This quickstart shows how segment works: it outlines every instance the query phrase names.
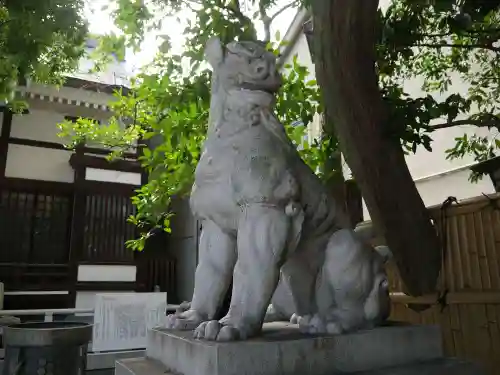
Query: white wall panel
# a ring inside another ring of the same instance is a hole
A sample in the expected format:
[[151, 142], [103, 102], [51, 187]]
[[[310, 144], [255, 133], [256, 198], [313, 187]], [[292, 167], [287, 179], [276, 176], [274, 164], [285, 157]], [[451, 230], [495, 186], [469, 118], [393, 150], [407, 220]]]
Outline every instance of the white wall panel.
[[125, 172], [108, 170], [91, 168], [86, 168], [86, 178], [87, 180], [107, 182], [120, 183], [134, 185], [141, 185], [141, 176], [139, 173]]
[[136, 266], [120, 265], [79, 265], [77, 279], [81, 282], [136, 282]]
[[8, 150], [6, 169], [6, 177], [22, 178], [48, 181], [67, 182], [74, 182], [74, 172], [72, 168], [69, 164], [69, 159], [72, 153], [71, 151], [59, 150], [29, 146], [10, 144]]
[[56, 125], [64, 121], [64, 115], [60, 113], [48, 110], [30, 109], [30, 113], [21, 115], [17, 114], [13, 116], [11, 132], [11, 137], [59, 143], [65, 143], [57, 134], [60, 132]]

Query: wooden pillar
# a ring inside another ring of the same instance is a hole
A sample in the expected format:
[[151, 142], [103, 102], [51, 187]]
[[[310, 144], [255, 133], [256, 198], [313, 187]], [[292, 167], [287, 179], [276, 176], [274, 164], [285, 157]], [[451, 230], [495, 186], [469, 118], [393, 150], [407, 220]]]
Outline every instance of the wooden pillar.
[[[82, 164], [74, 165], [74, 183], [73, 204], [70, 240], [69, 259], [70, 275], [71, 285], [69, 285], [69, 306], [75, 306], [76, 300], [78, 269], [79, 264], [83, 256], [84, 232], [86, 208], [86, 194], [82, 187], [85, 182], [86, 176], [86, 167]], [[83, 146], [78, 146], [76, 149], [76, 155], [83, 155], [84, 151]]]
[[356, 180], [346, 180], [345, 184], [346, 207], [349, 214], [350, 223], [352, 228], [355, 228], [357, 224], [358, 224], [364, 220], [363, 215], [363, 209], [362, 196], [361, 191], [355, 181]]

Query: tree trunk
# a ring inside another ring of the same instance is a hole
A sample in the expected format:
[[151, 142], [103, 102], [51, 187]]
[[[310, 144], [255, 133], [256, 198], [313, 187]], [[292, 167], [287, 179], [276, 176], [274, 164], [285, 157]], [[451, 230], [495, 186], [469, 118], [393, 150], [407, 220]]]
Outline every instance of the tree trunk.
[[441, 260], [440, 243], [427, 211], [409, 172], [399, 140], [387, 136], [388, 118], [379, 88], [375, 68], [375, 52], [378, 0], [312, 0], [316, 54], [316, 74], [324, 96], [325, 104], [331, 117], [327, 120], [335, 124], [335, 129], [340, 141], [341, 148], [362, 192], [376, 229], [386, 240], [393, 253], [403, 280], [409, 293], [419, 295], [435, 291]]
[[[345, 181], [342, 169], [342, 155], [339, 149], [330, 149], [327, 158], [320, 167], [323, 173], [329, 177], [324, 180], [324, 184], [334, 197], [338, 207], [337, 209], [341, 211], [340, 217], [345, 219], [345, 222], [340, 223], [342, 227], [350, 227], [349, 213], [347, 209], [346, 200]], [[332, 134], [332, 128], [326, 125], [325, 121], [323, 121], [323, 126], [322, 131], [327, 134]], [[326, 116], [324, 116], [325, 120]]]
[[325, 182], [325, 184], [335, 199], [338, 205], [338, 210], [342, 210], [342, 216], [346, 221], [340, 224], [344, 227], [352, 227], [350, 217], [350, 213], [348, 210], [345, 184], [345, 180], [342, 171], [342, 157], [340, 151], [334, 151], [325, 163], [323, 167], [325, 173], [329, 173], [333, 172]]

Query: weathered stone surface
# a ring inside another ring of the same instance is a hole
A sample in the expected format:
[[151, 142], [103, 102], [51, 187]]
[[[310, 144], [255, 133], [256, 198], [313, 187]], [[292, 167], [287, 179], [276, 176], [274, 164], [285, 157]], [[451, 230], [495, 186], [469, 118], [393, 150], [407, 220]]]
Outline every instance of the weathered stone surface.
[[116, 360], [114, 375], [170, 375], [165, 370], [164, 366], [156, 361], [150, 359], [144, 358], [132, 358], [128, 359]]
[[101, 293], [96, 295], [93, 331], [92, 348], [92, 352], [124, 350], [145, 349], [147, 341], [147, 330], [159, 324], [164, 320], [165, 312], [167, 305], [167, 293]]
[[[202, 221], [198, 263], [192, 300], [189, 310], [168, 315], [164, 327], [175, 330], [194, 330], [197, 338], [212, 341], [244, 340], [259, 335], [264, 318], [271, 299], [274, 311], [299, 323], [302, 331], [312, 334], [322, 333], [337, 334], [361, 330], [378, 325], [389, 316], [390, 302], [384, 263], [391, 254], [387, 247], [372, 248], [361, 233], [347, 229], [346, 217], [328, 189], [301, 159], [296, 146], [288, 137], [284, 127], [275, 114], [275, 96], [282, 83], [276, 64], [276, 56], [261, 43], [249, 41], [235, 41], [223, 46], [219, 39], [213, 38], [208, 43], [205, 51], [206, 59], [213, 69], [209, 125], [203, 151], [197, 166], [190, 202], [193, 213]], [[229, 313], [219, 321], [215, 319], [231, 281], [233, 290]]]
[[[438, 359], [416, 364], [401, 366], [394, 368], [388, 368], [376, 371], [362, 372], [355, 373], [354, 375], [485, 375], [485, 373], [480, 367], [467, 362], [454, 359]], [[164, 367], [158, 364], [158, 362], [145, 358], [140, 359], [130, 359], [117, 361], [115, 375], [179, 375], [171, 372], [165, 372]], [[314, 371], [302, 375], [317, 375]]]
[[383, 369], [381, 370], [357, 373], [356, 375], [486, 375], [486, 373], [480, 366], [467, 362], [451, 358], [444, 358], [446, 359], [441, 359], [429, 361], [422, 363]]
[[301, 334], [296, 325], [285, 323], [266, 323], [262, 336], [246, 341], [226, 343], [196, 340], [192, 338], [192, 332], [161, 330], [150, 331], [147, 353], [149, 358], [162, 362], [168, 371], [185, 375], [302, 375], [310, 374], [327, 375], [341, 372], [352, 373], [377, 370], [389, 367], [400, 366], [443, 358], [439, 327], [432, 326], [391, 325], [345, 335], [327, 336], [313, 336]]

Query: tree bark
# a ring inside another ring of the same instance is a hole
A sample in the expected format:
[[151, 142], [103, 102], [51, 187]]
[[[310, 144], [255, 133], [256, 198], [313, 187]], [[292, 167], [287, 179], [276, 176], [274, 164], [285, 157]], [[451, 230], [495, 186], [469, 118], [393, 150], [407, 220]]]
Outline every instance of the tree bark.
[[441, 251], [437, 233], [409, 172], [399, 140], [387, 136], [388, 116], [379, 90], [375, 67], [375, 47], [377, 31], [377, 18], [378, 0], [313, 0], [312, 5], [314, 24], [317, 78], [322, 90], [327, 111], [339, 138], [342, 151], [359, 185], [377, 231], [382, 235], [393, 252], [402, 278], [409, 293], [417, 296], [435, 291], [441, 263]]
[[[338, 208], [337, 209], [341, 211], [340, 217], [344, 218], [346, 221], [339, 224], [343, 227], [352, 227], [350, 217], [350, 213], [348, 209], [346, 195], [345, 181], [342, 168], [342, 156], [341, 151], [337, 149], [338, 150], [330, 150], [330, 154], [321, 167], [323, 169], [323, 173], [330, 174], [325, 183], [326, 186], [332, 194], [338, 204]], [[323, 122], [322, 131], [327, 134], [332, 135], [334, 134], [334, 128], [332, 124], [325, 121], [330, 117], [326, 115], [326, 108], [322, 122]]]

